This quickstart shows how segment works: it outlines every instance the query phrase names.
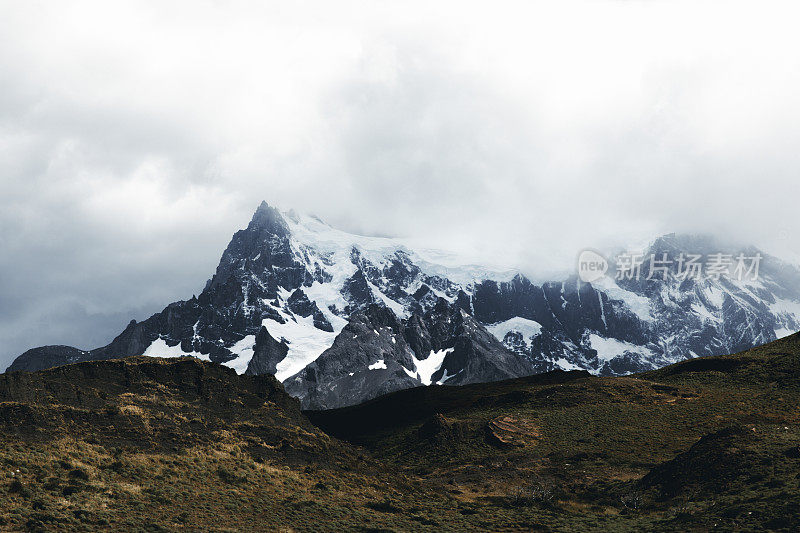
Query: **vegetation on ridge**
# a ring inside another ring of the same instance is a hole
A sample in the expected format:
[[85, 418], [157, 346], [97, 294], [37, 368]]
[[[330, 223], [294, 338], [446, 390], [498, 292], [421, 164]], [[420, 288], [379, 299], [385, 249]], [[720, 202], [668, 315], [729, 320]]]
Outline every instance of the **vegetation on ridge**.
[[82, 363], [35, 373], [0, 374], [0, 530], [262, 531], [667, 530], [796, 530], [800, 523], [800, 339], [797, 335], [733, 356], [696, 359], [644, 374], [618, 378], [598, 378], [582, 372], [559, 372], [482, 385], [419, 388], [394, 393], [356, 407], [303, 414], [270, 376], [238, 376], [228, 368], [191, 359], [162, 360], [142, 358]]

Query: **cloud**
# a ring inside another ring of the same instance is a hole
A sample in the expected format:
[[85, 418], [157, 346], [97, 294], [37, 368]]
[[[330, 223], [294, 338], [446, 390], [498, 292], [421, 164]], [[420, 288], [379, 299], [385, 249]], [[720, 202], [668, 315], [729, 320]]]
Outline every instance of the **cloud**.
[[0, 29], [0, 368], [26, 348], [59, 341], [87, 348], [106, 343], [131, 318], [143, 319], [168, 303], [200, 291], [232, 233], [246, 223], [259, 201], [317, 213], [334, 224], [361, 233], [408, 236], [482, 259], [520, 265], [534, 275], [570, 264], [579, 249], [637, 242], [667, 231], [708, 231], [800, 257], [794, 195], [800, 162], [800, 40], [793, 26], [797, 9], [789, 2], [645, 2], [601, 1], [597, 2], [403, 3], [349, 2], [300, 4], [235, 2], [129, 3], [84, 2], [4, 5]]

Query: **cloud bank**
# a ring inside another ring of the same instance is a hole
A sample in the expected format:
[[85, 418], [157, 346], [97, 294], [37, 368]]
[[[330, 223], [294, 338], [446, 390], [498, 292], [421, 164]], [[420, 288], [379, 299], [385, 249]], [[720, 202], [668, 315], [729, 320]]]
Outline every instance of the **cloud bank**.
[[0, 369], [28, 347], [59, 342], [89, 349], [106, 343], [132, 318], [143, 319], [168, 303], [200, 291], [233, 231], [244, 226], [259, 202], [316, 213], [334, 225], [357, 233], [406, 236], [482, 259], [518, 265], [534, 274], [568, 266], [580, 249], [642, 242], [668, 231], [709, 232], [755, 244], [785, 256], [800, 257], [795, 211], [800, 150], [800, 37], [796, 31], [797, 10], [791, 2], [680, 2], [636, 1], [464, 3], [306, 2], [297, 4], [206, 1], [177, 3], [0, 3]]

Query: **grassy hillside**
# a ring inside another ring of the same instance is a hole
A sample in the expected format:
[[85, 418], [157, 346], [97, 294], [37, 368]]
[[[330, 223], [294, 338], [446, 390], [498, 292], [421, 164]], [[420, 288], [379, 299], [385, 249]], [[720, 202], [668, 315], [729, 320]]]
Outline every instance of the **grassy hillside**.
[[379, 460], [421, 478], [487, 518], [487, 528], [524, 528], [533, 522], [555, 530], [615, 529], [696, 530], [798, 530], [800, 523], [800, 335], [793, 336], [732, 356], [696, 359], [637, 376], [601, 379], [578, 372], [560, 372], [480, 386], [415, 389], [393, 394], [360, 406], [333, 411], [308, 413], [312, 420], [328, 433], [365, 447]]
[[582, 372], [559, 372], [491, 384], [460, 387], [431, 387], [402, 391], [353, 408], [304, 414], [273, 377], [238, 376], [225, 367], [192, 359], [163, 360], [143, 358], [83, 363], [40, 372], [0, 374], [0, 530], [15, 531], [456, 531], [479, 530], [512, 531], [617, 531], [798, 530], [800, 523], [800, 339], [797, 335], [741, 354], [689, 361], [650, 373], [622, 378], [597, 378]]
[[237, 376], [231, 369], [190, 358], [169, 360], [136, 358], [120, 360], [82, 363], [35, 373], [0, 374], [0, 531], [225, 531], [438, 530], [443, 526], [469, 530], [471, 518], [457, 514], [448, 495], [438, 495], [413, 478], [380, 465], [361, 450], [326, 436], [300, 413], [299, 406], [271, 376]]

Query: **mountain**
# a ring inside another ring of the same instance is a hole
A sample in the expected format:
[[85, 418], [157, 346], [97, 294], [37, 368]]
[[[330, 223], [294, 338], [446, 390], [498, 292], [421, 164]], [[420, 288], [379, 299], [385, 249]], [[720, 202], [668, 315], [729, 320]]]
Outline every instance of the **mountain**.
[[[278, 210], [262, 202], [246, 229], [237, 232], [224, 252], [216, 271], [198, 297], [172, 304], [143, 322], [134, 321], [107, 346], [87, 351], [63, 346], [36, 347], [16, 358], [8, 371], [32, 371], [74, 362], [144, 355], [168, 357], [189, 356], [220, 363], [246, 374], [274, 374], [308, 408], [320, 409], [350, 405], [396, 390], [431, 384], [455, 385], [500, 380], [554, 370], [586, 370], [597, 375], [618, 375], [649, 370], [690, 358], [734, 352], [768, 342], [800, 328], [800, 270], [764, 253], [757, 280], [728, 277], [681, 278], [678, 263], [681, 253], [710, 255], [720, 251], [712, 239], [671, 234], [655, 240], [643, 255], [669, 259], [672, 266], [652, 277], [651, 264], [644, 263], [640, 279], [608, 276], [587, 284], [574, 275], [537, 285], [520, 272], [471, 265], [443, 252], [414, 248], [401, 240], [353, 235], [332, 228], [316, 218]], [[759, 251], [743, 249], [749, 256]]]
[[[385, 393], [432, 383], [452, 385], [495, 381], [534, 373], [535, 369], [529, 360], [507, 350], [501, 343], [467, 313], [439, 298], [435, 307], [422, 314], [414, 314], [402, 321], [388, 308], [373, 304], [353, 315], [332, 346], [299, 373], [283, 382], [288, 393], [302, 399], [305, 407], [319, 409], [356, 404]], [[429, 354], [426, 359], [418, 360], [416, 354]]]

